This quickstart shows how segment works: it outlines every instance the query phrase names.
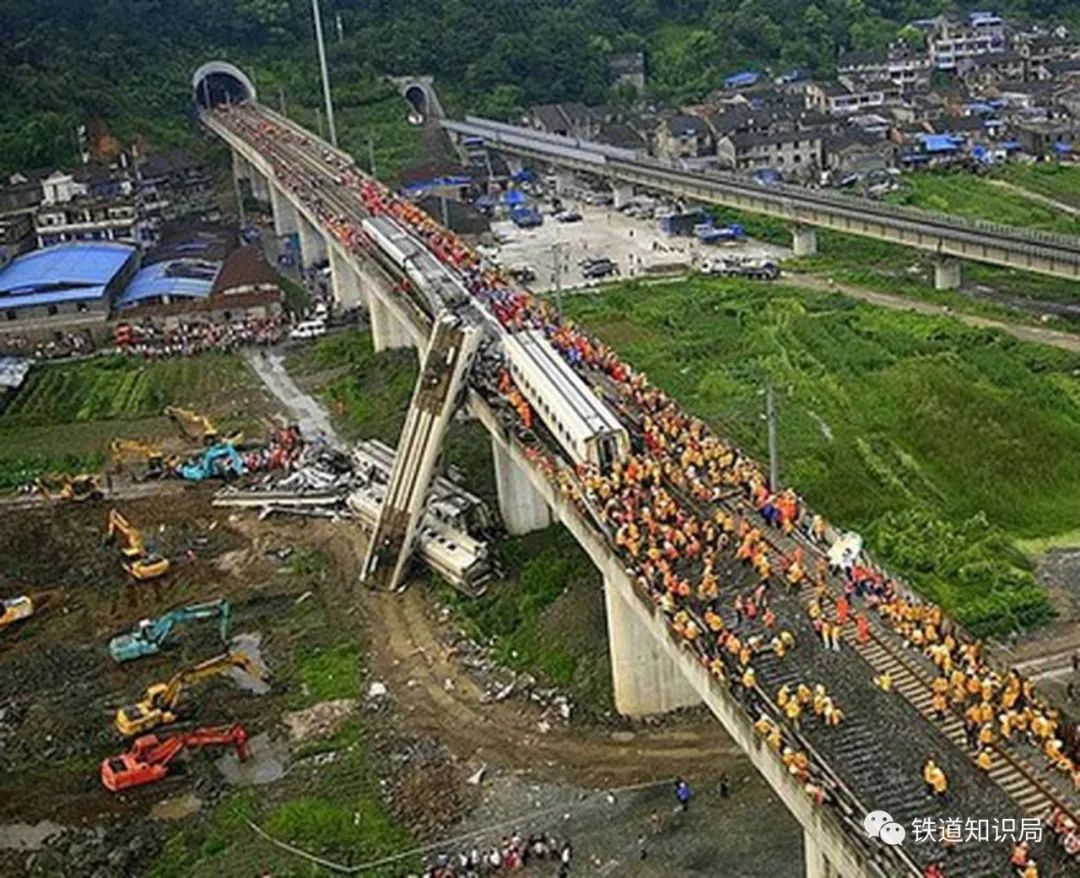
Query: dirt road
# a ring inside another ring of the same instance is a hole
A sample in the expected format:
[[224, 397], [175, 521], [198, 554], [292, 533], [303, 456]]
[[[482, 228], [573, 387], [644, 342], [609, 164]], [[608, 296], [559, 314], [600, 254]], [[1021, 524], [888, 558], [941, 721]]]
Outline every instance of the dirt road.
[[584, 786], [623, 784], [723, 769], [737, 764], [746, 765], [744, 757], [715, 720], [702, 713], [659, 728], [619, 725], [610, 729], [553, 725], [548, 732], [539, 731], [540, 710], [534, 705], [511, 699], [500, 703], [482, 703], [482, 691], [456, 663], [439, 642], [425, 592], [416, 586], [399, 595], [379, 594], [370, 596], [372, 678], [386, 683], [413, 733], [429, 733], [442, 739], [461, 759], [478, 764], [496, 764], [505, 769], [530, 772], [545, 780], [565, 781]]

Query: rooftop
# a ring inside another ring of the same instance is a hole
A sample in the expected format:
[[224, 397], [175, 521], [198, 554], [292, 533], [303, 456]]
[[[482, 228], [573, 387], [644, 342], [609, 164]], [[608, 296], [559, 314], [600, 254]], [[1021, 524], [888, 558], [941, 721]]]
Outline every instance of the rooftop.
[[122, 308], [142, 303], [148, 300], [179, 297], [188, 298], [203, 298], [209, 296], [220, 267], [219, 263], [193, 259], [180, 259], [169, 261], [159, 261], [144, 267], [137, 273], [117, 301], [117, 305]]
[[105, 294], [108, 285], [136, 254], [136, 247], [113, 242], [70, 242], [30, 252], [15, 259], [0, 274], [0, 307], [15, 307], [99, 298]]

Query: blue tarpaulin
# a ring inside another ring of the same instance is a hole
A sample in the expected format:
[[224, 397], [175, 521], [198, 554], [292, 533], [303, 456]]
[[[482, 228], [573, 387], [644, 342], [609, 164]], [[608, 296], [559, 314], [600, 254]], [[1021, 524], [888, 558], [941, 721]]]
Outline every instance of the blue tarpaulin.
[[523, 169], [513, 174], [511, 178], [514, 182], [522, 183], [523, 182], [533, 182], [536, 178], [534, 172], [527, 168], [523, 168]]
[[1071, 153], [1072, 149], [1071, 143], [1057, 142], [1053, 146], [1053, 150], [1058, 155], [1062, 155]]
[[957, 139], [954, 135], [944, 134], [926, 134], [918, 136], [925, 153], [940, 153], [955, 152], [959, 147]]
[[504, 194], [503, 201], [509, 205], [517, 205], [524, 204], [527, 199], [524, 193], [519, 190], [511, 189]]

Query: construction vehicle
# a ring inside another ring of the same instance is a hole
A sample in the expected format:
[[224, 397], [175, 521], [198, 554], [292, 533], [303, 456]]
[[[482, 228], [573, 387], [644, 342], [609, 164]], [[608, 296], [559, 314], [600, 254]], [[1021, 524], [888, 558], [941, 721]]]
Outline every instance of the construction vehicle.
[[208, 417], [192, 410], [174, 406], [167, 406], [164, 410], [164, 414], [178, 427], [182, 436], [187, 439], [209, 446], [224, 442], [234, 445], [242, 440], [242, 433], [238, 431], [223, 436]]
[[199, 482], [209, 478], [218, 477], [228, 481], [246, 472], [246, 467], [242, 458], [231, 443], [223, 442], [209, 447], [204, 453], [193, 458], [180, 466], [177, 471], [182, 478], [189, 481]]
[[38, 489], [47, 499], [65, 502], [83, 502], [89, 500], [101, 500], [104, 496], [98, 475], [84, 473], [75, 475], [63, 474], [53, 474], [40, 476], [35, 483]]
[[262, 672], [248, 655], [237, 652], [227, 652], [176, 673], [167, 683], [152, 684], [146, 691], [144, 698], [135, 704], [122, 706], [116, 713], [115, 722], [116, 729], [126, 737], [142, 734], [160, 725], [175, 722], [177, 718], [175, 711], [184, 687], [197, 681], [226, 673], [233, 668], [237, 668], [254, 677], [262, 680]]
[[0, 631], [14, 623], [30, 617], [34, 613], [35, 607], [32, 599], [26, 595], [20, 595], [12, 598], [0, 599]]
[[234, 746], [241, 762], [248, 759], [247, 732], [240, 724], [229, 726], [202, 728], [161, 739], [152, 734], [137, 738], [129, 751], [103, 760], [100, 767], [101, 780], [106, 789], [114, 792], [159, 781], [169, 774], [173, 760], [186, 749], [210, 746]]
[[164, 575], [171, 567], [169, 559], [147, 549], [140, 532], [114, 507], [109, 513], [107, 527], [107, 541], [120, 540], [120, 550], [123, 557], [122, 566], [131, 576], [140, 581], [147, 581]]
[[160, 652], [176, 626], [187, 621], [218, 617], [220, 639], [225, 646], [228, 642], [228, 631], [231, 619], [231, 607], [228, 601], [221, 599], [208, 602], [195, 604], [173, 610], [155, 619], [142, 619], [132, 631], [112, 638], [108, 647], [110, 654], [116, 663], [122, 663]]
[[137, 478], [164, 478], [175, 466], [175, 458], [167, 458], [163, 451], [153, 443], [143, 439], [113, 438], [109, 444], [109, 455], [115, 469], [122, 471], [127, 463], [134, 460], [145, 464], [145, 472], [137, 474]]

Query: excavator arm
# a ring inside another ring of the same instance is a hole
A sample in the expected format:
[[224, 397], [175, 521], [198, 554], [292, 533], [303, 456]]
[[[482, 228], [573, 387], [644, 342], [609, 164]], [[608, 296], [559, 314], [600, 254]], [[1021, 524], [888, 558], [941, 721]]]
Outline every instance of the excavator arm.
[[234, 445], [242, 439], [242, 433], [236, 432], [223, 436], [208, 417], [192, 410], [174, 406], [167, 406], [164, 410], [164, 414], [177, 425], [183, 437], [191, 441], [196, 441], [209, 446], [223, 441]]
[[100, 775], [104, 786], [111, 791], [117, 791], [158, 781], [165, 777], [173, 760], [186, 748], [199, 748], [209, 746], [235, 746], [240, 761], [246, 761], [249, 752], [247, 746], [248, 736], [242, 725], [236, 724], [231, 726], [203, 728], [172, 736], [163, 740], [152, 734], [143, 736], [135, 740], [130, 750], [125, 753], [103, 760], [100, 766]]
[[119, 663], [158, 653], [176, 625], [189, 621], [218, 617], [220, 638], [225, 645], [228, 641], [228, 632], [231, 620], [231, 605], [224, 599], [186, 606], [169, 612], [154, 620], [143, 620], [131, 632], [111, 638], [108, 648], [113, 659]]
[[176, 674], [166, 683], [153, 685], [148, 688], [144, 699], [136, 704], [123, 706], [117, 712], [114, 724], [120, 733], [127, 737], [145, 732], [162, 724], [174, 722], [176, 718], [175, 709], [185, 686], [202, 679], [225, 673], [232, 668], [239, 668], [254, 677], [261, 679], [263, 675], [261, 670], [247, 655], [237, 652], [229, 652], [214, 657]]

